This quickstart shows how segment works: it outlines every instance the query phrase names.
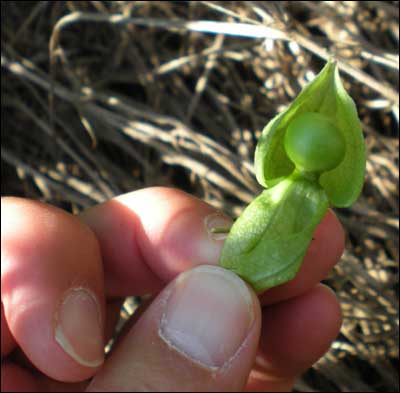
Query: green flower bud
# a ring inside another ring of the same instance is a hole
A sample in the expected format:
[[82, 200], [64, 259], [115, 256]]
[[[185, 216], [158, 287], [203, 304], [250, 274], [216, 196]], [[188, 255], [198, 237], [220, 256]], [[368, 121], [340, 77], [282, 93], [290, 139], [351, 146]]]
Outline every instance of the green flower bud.
[[360, 123], [354, 103], [343, 88], [335, 62], [331, 60], [313, 81], [304, 88], [289, 107], [270, 121], [265, 127], [256, 147], [255, 158], [255, 169], [258, 182], [267, 189], [251, 202], [231, 228], [222, 250], [220, 260], [222, 266], [235, 272], [260, 292], [293, 279], [298, 272], [316, 227], [325, 215], [329, 206], [344, 207], [350, 206], [358, 197], [362, 188], [366, 163], [363, 136]]

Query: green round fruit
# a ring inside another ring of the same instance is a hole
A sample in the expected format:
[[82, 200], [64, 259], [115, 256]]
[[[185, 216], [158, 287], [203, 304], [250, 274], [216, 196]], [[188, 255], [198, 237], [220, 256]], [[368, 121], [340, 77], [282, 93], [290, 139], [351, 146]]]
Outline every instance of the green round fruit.
[[298, 169], [310, 172], [324, 172], [332, 169], [338, 166], [343, 159], [345, 154], [345, 141], [341, 133], [327, 117], [319, 113], [313, 112], [307, 112], [297, 116], [289, 125], [286, 132], [284, 141], [286, 153]]

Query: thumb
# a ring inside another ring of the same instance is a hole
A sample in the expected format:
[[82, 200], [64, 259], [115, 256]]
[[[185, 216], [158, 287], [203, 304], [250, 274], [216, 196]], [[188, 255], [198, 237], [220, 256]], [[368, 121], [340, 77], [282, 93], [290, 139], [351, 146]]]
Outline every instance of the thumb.
[[102, 369], [93, 379], [87, 391], [238, 391], [244, 388], [255, 359], [261, 326], [261, 312], [259, 302], [255, 294], [241, 279], [231, 272], [219, 267], [203, 265], [182, 274], [162, 291], [118, 345]]

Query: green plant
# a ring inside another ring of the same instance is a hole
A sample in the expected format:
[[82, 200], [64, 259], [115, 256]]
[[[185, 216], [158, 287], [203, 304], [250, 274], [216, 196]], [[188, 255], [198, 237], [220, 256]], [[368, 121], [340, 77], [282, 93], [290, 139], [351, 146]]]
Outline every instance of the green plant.
[[335, 60], [330, 60], [315, 79], [305, 87], [289, 107], [270, 121], [264, 129], [256, 147], [255, 158], [255, 168], [258, 182], [266, 188], [243, 212], [231, 228], [222, 250], [220, 260], [222, 266], [235, 272], [260, 292], [288, 281], [294, 278], [300, 267], [316, 227], [324, 216], [329, 206], [340, 207], [348, 207], [357, 199], [362, 190], [365, 168], [365, 149], [361, 125], [354, 102], [346, 92], [340, 80], [337, 66]]

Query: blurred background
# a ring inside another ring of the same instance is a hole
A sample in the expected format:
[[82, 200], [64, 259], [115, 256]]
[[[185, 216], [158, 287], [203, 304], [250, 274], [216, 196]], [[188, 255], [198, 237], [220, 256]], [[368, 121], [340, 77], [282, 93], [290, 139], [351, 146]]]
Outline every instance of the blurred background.
[[[253, 156], [258, 137], [268, 121], [291, 102], [305, 84], [314, 78], [331, 54], [336, 57], [345, 87], [356, 102], [365, 135], [368, 162], [363, 194], [351, 208], [336, 211], [347, 231], [347, 246], [341, 261], [325, 282], [337, 292], [342, 305], [344, 319], [341, 333], [328, 353], [296, 383], [296, 391], [342, 391], [383, 392], [398, 391], [398, 277], [399, 185], [398, 181], [399, 63], [399, 1], [97, 1], [1, 1], [1, 195], [15, 195], [39, 199], [74, 213], [119, 194], [149, 186], [177, 187], [197, 196], [234, 217], [261, 191], [253, 171]], [[126, 317], [135, 306], [133, 301], [126, 305], [122, 315]]]

